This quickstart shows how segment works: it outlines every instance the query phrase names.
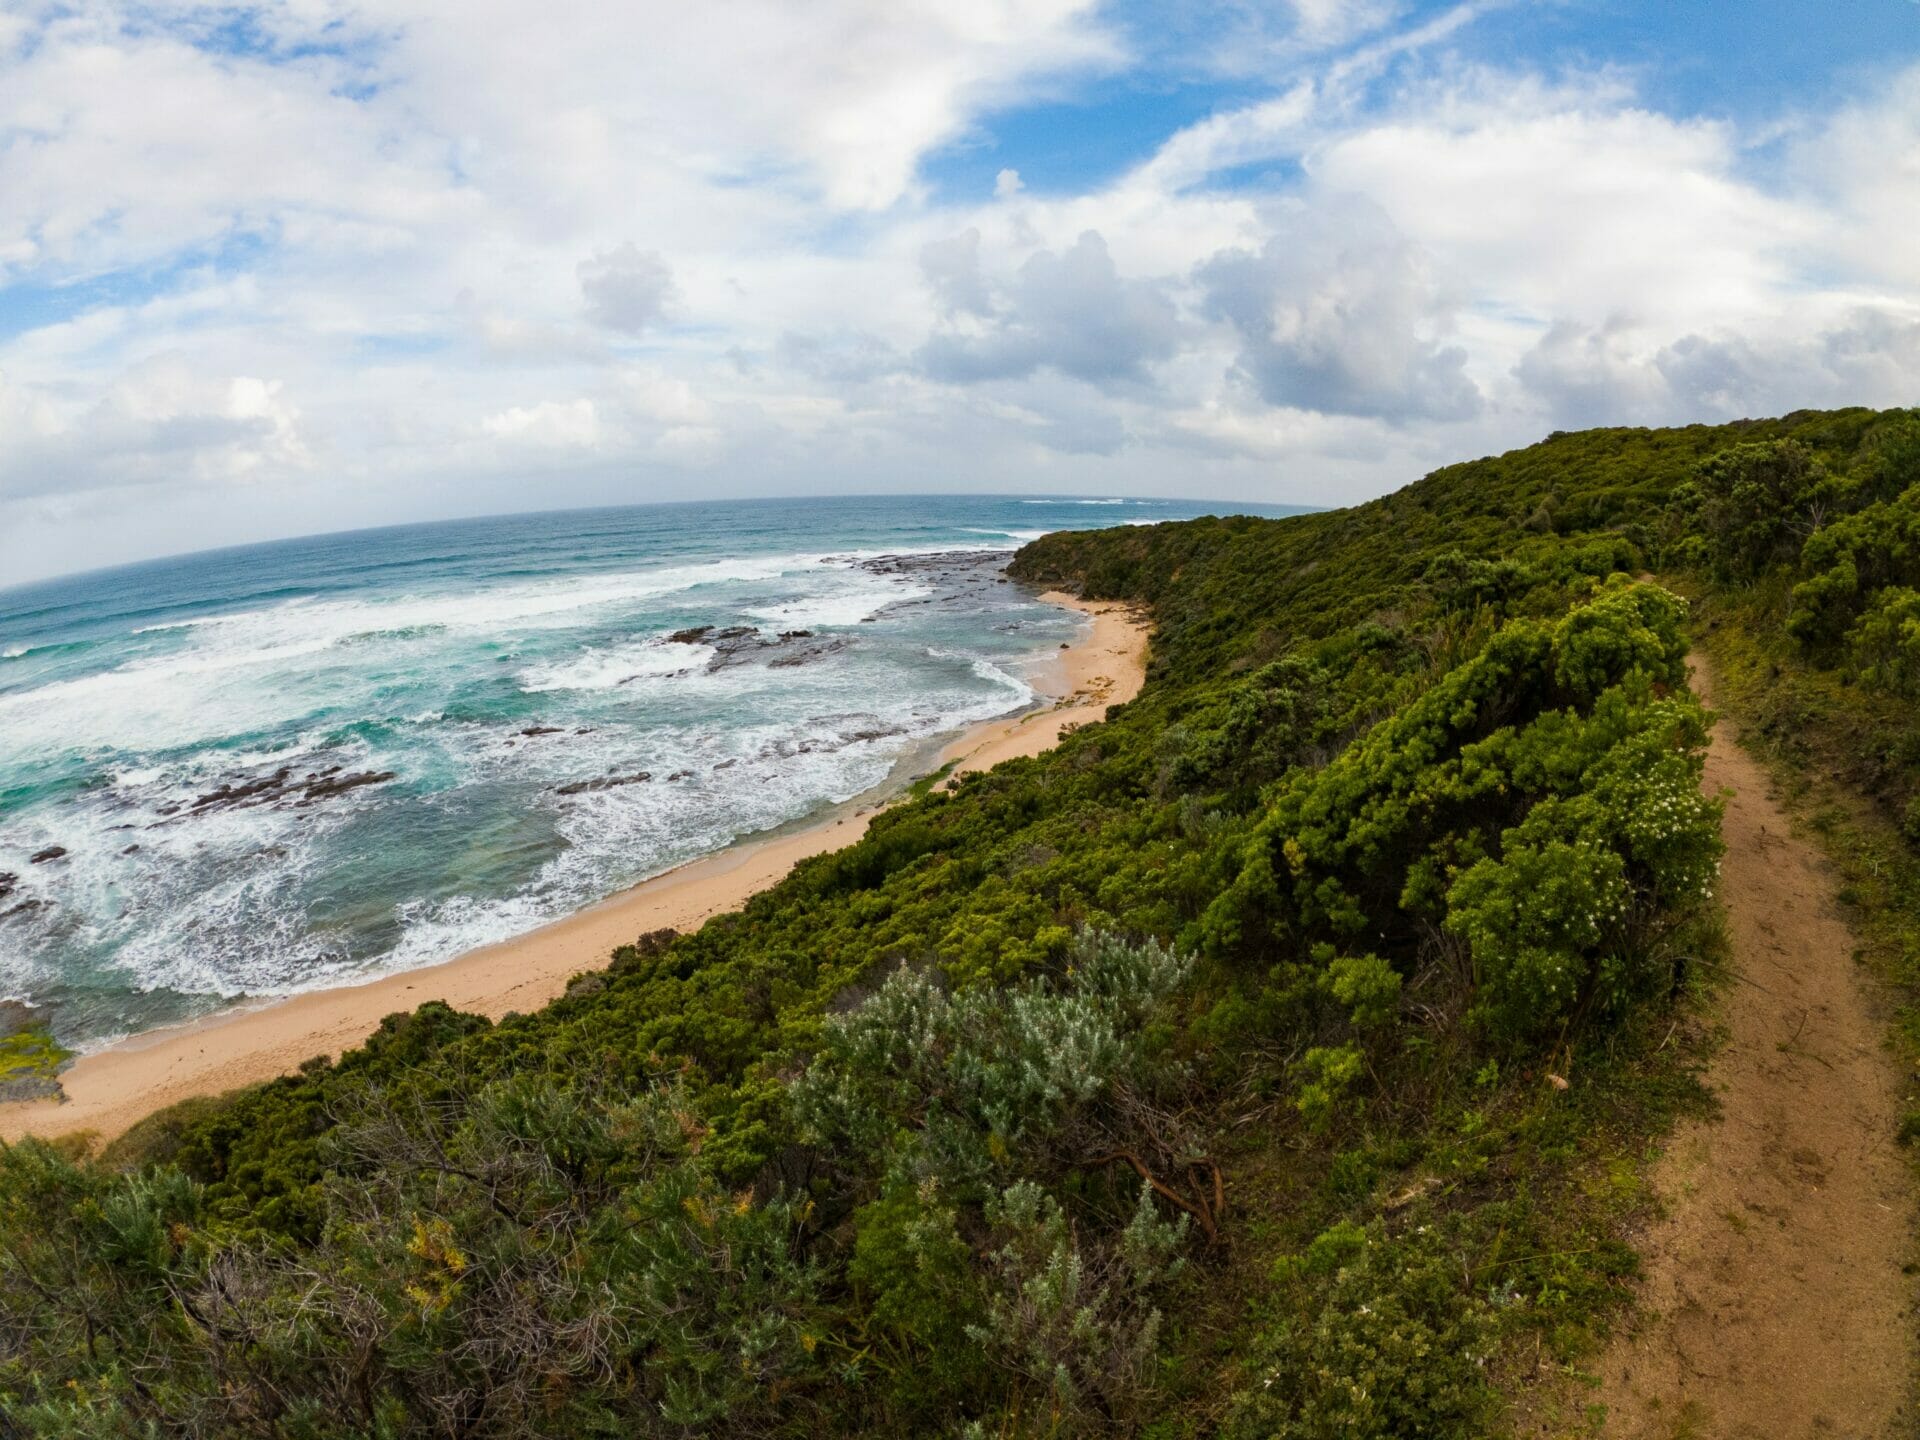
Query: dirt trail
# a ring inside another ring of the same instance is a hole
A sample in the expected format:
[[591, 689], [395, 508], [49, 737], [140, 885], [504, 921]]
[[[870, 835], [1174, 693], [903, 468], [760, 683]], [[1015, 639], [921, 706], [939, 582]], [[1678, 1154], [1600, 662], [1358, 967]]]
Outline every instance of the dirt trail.
[[[1725, 1002], [1729, 1040], [1706, 1077], [1720, 1102], [1718, 1118], [1682, 1125], [1652, 1174], [1667, 1213], [1637, 1240], [1647, 1268], [1637, 1329], [1615, 1341], [1599, 1366], [1611, 1440], [1871, 1439], [1916, 1433], [1911, 1398], [1916, 1286], [1902, 1268], [1914, 1255], [1914, 1194], [1896, 1134], [1901, 1112], [1899, 1077], [1882, 1044], [1886, 1023], [1835, 903], [1833, 877], [1816, 850], [1793, 837], [1761, 767], [1739, 747], [1723, 719], [1706, 758], [1705, 789], [1728, 791], [1722, 885], [1736, 974]], [[1712, 676], [1695, 656], [1695, 689], [1711, 704]]]

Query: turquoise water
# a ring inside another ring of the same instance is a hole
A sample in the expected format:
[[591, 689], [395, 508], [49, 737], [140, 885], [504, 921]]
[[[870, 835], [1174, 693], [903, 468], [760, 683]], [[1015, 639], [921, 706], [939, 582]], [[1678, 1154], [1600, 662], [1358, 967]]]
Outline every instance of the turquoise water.
[[1181, 502], [892, 497], [655, 506], [409, 526], [207, 553], [0, 592], [0, 878], [0, 987], [82, 1048], [252, 996], [279, 995], [431, 963], [535, 927], [663, 870], [906, 777], [943, 735], [1032, 704], [1045, 665], [1084, 622], [998, 574], [1011, 549], [1046, 530], [1180, 518], [1212, 508]]

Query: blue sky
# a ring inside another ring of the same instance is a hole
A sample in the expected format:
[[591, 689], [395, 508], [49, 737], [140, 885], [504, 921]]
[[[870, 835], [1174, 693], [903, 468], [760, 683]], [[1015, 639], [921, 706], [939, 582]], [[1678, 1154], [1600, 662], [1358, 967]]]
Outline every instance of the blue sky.
[[331, 0], [278, 4], [18, 0], [0, 15], [0, 583], [155, 553], [354, 524], [627, 500], [914, 489], [1090, 491], [1334, 504], [1389, 490], [1434, 466], [1572, 425], [1713, 420], [1809, 405], [1920, 402], [1920, 5], [1904, 0], [1825, 5], [1369, 0], [919, 0], [718, 0], [707, 7]]
[[[1855, 0], [1835, 7], [1800, 0], [1742, 0], [1738, 3], [1676, 3], [1672, 0], [1551, 0], [1488, 7], [1456, 34], [1445, 63], [1480, 63], [1533, 73], [1588, 74], [1611, 68], [1631, 73], [1642, 101], [1668, 115], [1766, 123], [1796, 109], [1820, 110], [1876, 84], [1920, 55], [1920, 4], [1913, 0]], [[1062, 194], [1092, 188], [1150, 157], [1167, 135], [1214, 113], [1255, 102], [1286, 72], [1312, 73], [1312, 57], [1239, 73], [1207, 62], [1205, 29], [1193, 23], [1168, 31], [1164, 4], [1117, 6], [1112, 15], [1147, 62], [1116, 73], [1085, 76], [1033, 101], [983, 113], [964, 136], [930, 154], [921, 169], [941, 197], [961, 201], [989, 196], [999, 169], [1017, 168], [1030, 189]], [[1444, 4], [1407, 5], [1398, 12], [1405, 28], [1461, 8]], [[1289, 176], [1283, 164], [1231, 178], [1252, 187], [1283, 183]]]

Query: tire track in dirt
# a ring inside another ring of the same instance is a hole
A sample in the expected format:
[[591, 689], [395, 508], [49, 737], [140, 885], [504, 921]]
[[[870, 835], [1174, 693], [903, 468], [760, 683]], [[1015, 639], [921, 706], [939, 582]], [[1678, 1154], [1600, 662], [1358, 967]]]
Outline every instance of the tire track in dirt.
[[[1646, 1264], [1639, 1319], [1609, 1349], [1598, 1367], [1611, 1440], [1799, 1440], [1799, 1436], [1867, 1440], [1917, 1433], [1912, 1397], [1916, 1285], [1903, 1268], [1914, 1256], [1914, 1190], [1906, 1159], [1899, 1147], [1900, 1077], [1883, 1044], [1888, 1018], [1837, 909], [1834, 878], [1818, 852], [1792, 835], [1761, 767], [1739, 747], [1722, 719], [1706, 758], [1704, 787], [1711, 794], [1729, 790], [1724, 827], [1727, 849], [1721, 883], [1735, 972], [1724, 1002], [1728, 1039], [1706, 1075], [1720, 1114], [1680, 1125], [1651, 1175], [1665, 1213], [1635, 1240]], [[1711, 704], [1712, 674], [1696, 653], [1693, 687]]]

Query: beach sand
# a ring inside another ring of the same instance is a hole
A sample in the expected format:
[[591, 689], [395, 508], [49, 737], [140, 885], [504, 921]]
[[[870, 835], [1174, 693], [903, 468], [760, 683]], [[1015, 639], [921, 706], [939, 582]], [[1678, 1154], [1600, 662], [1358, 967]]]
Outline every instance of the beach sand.
[[[854, 843], [864, 831], [877, 804], [856, 811], [844, 805], [797, 832], [746, 842], [655, 877], [563, 920], [434, 966], [231, 1010], [185, 1025], [150, 1031], [76, 1060], [60, 1077], [67, 1100], [0, 1104], [0, 1140], [91, 1132], [104, 1143], [150, 1114], [189, 1098], [222, 1092], [286, 1074], [315, 1056], [334, 1057], [363, 1041], [385, 1016], [434, 1000], [496, 1019], [510, 1012], [532, 1012], [562, 993], [572, 976], [605, 966], [614, 948], [663, 927], [688, 932], [781, 880], [798, 861]], [[1072, 726], [1102, 720], [1106, 707], [1133, 699], [1143, 682], [1148, 627], [1134, 611], [1050, 592], [1045, 599], [1086, 611], [1094, 622], [1087, 638], [1061, 651], [1053, 704], [970, 729], [945, 748], [935, 762], [965, 773], [1047, 750]]]

